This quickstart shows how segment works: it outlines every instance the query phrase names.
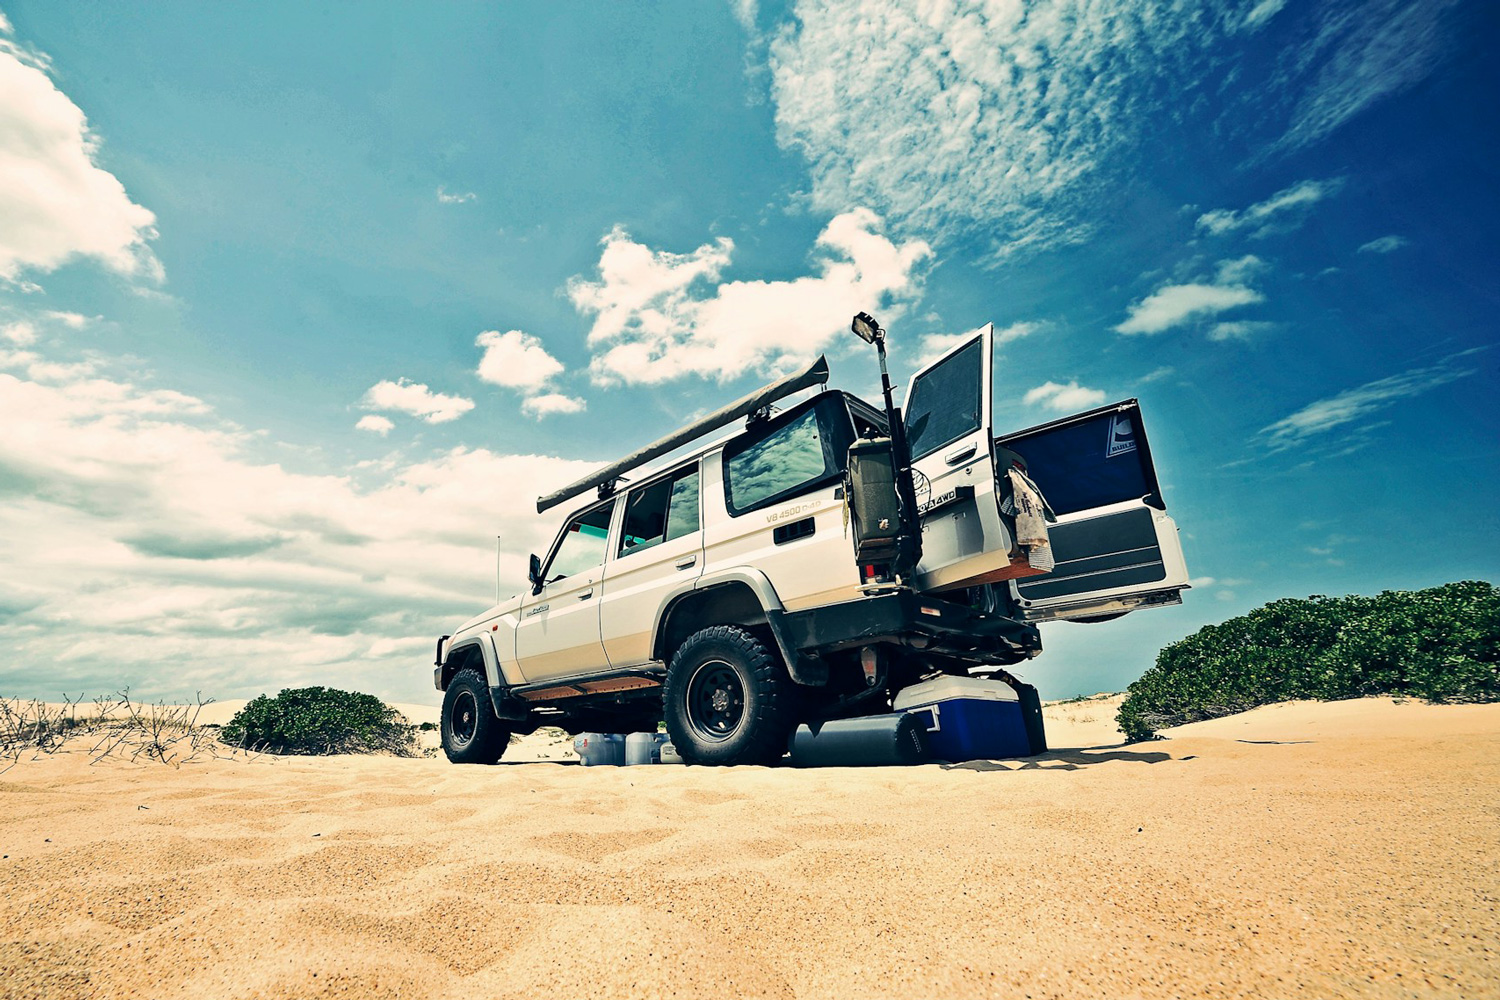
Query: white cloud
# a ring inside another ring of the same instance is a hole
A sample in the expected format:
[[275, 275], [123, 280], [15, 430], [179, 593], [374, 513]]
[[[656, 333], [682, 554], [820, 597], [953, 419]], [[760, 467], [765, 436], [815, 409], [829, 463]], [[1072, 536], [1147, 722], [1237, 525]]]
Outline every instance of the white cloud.
[[476, 373], [482, 380], [522, 392], [521, 412], [538, 420], [550, 415], [573, 414], [584, 411], [586, 404], [583, 399], [569, 396], [551, 389], [551, 383], [564, 372], [565, 366], [548, 352], [540, 339], [516, 329], [502, 333], [492, 330], [481, 333], [475, 343], [485, 349]]
[[1207, 332], [1207, 337], [1210, 341], [1221, 342], [1236, 340], [1246, 341], [1275, 328], [1276, 324], [1264, 321], [1252, 321], [1240, 320], [1215, 323]]
[[1065, 412], [1085, 409], [1102, 404], [1107, 397], [1104, 391], [1080, 386], [1075, 380], [1063, 385], [1049, 381], [1026, 392], [1023, 401], [1026, 405], [1042, 405], [1052, 410]]
[[369, 388], [362, 403], [367, 409], [402, 412], [415, 416], [429, 423], [441, 423], [455, 420], [474, 407], [473, 401], [462, 397], [433, 392], [427, 385], [402, 378], [395, 381], [384, 380]]
[[745, 30], [753, 33], [755, 31], [758, 11], [758, 0], [729, 0], [732, 12], [736, 20]]
[[557, 414], [574, 414], [582, 412], [586, 409], [586, 403], [583, 399], [553, 392], [525, 398], [521, 405], [522, 412], [540, 419], [546, 416]]
[[[1458, 0], [1332, 0], [1281, 13], [1282, 0], [994, 0], [984, 3], [798, 0], [790, 5], [766, 50], [778, 143], [806, 159], [811, 175], [810, 205], [829, 214], [857, 204], [877, 209], [903, 230], [934, 239], [970, 237], [993, 241], [998, 255], [1077, 242], [1088, 237], [1107, 189], [1129, 179], [1159, 139], [1158, 123], [1196, 114], [1188, 105], [1222, 100], [1225, 109], [1206, 142], [1228, 135], [1269, 154], [1311, 144], [1362, 110], [1428, 75], [1442, 53], [1441, 17]], [[1246, 60], [1243, 34], [1295, 13], [1271, 60]]]
[[921, 290], [921, 266], [932, 254], [927, 243], [915, 240], [897, 246], [883, 234], [881, 220], [869, 210], [857, 209], [834, 217], [818, 237], [811, 275], [783, 281], [717, 281], [733, 252], [733, 242], [723, 238], [687, 254], [653, 251], [617, 228], [604, 238], [597, 281], [576, 278], [568, 284], [569, 295], [580, 312], [596, 316], [587, 340], [595, 350], [590, 369], [596, 384], [659, 383], [691, 374], [724, 380], [752, 371], [780, 371], [809, 361], [844, 333], [854, 312], [877, 311], [886, 321], [899, 315]]
[[1358, 247], [1356, 253], [1369, 253], [1388, 254], [1407, 245], [1409, 241], [1398, 235], [1388, 235], [1370, 241]]
[[0, 39], [0, 144], [0, 279], [18, 283], [23, 270], [51, 271], [74, 257], [92, 257], [116, 272], [155, 281], [162, 279], [161, 267], [146, 243], [155, 236], [153, 213], [132, 202], [120, 180], [97, 164], [100, 141], [89, 127], [83, 112], [54, 85], [47, 72], [45, 60], [4, 39]]
[[[1431, 366], [1417, 368], [1370, 382], [1314, 402], [1262, 429], [1258, 434], [1273, 451], [1281, 451], [1304, 443], [1309, 439], [1371, 416], [1405, 398], [1409, 398], [1475, 373], [1476, 369], [1462, 367], [1458, 360], [1476, 352], [1472, 350], [1450, 356]], [[1361, 447], [1369, 442], [1358, 442]]]
[[1176, 373], [1176, 369], [1172, 366], [1160, 366], [1136, 380], [1138, 384], [1148, 384], [1168, 377]]
[[540, 339], [518, 330], [511, 330], [504, 333], [492, 330], [481, 333], [476, 339], [476, 345], [485, 348], [476, 372], [479, 378], [492, 384], [533, 392], [539, 391], [552, 379], [564, 371], [564, 365], [547, 352]]
[[1257, 203], [1242, 211], [1219, 209], [1204, 213], [1196, 220], [1196, 229], [1216, 236], [1243, 229], [1252, 229], [1252, 237], [1263, 237], [1274, 233], [1290, 231], [1300, 225], [1311, 206], [1337, 193], [1344, 183], [1341, 177], [1323, 181], [1305, 180], [1277, 192], [1264, 201]]
[[0, 336], [19, 346], [28, 346], [34, 344], [38, 338], [34, 325], [27, 321], [16, 321], [0, 326]]
[[[925, 334], [920, 341], [920, 355], [915, 367], [922, 367], [931, 363], [952, 349], [975, 335], [974, 330], [965, 333], [949, 334]], [[1025, 337], [1042, 329], [1044, 324], [1033, 321], [1023, 321], [995, 330], [993, 340], [996, 346], [1008, 343]]]
[[1252, 31], [1260, 28], [1279, 12], [1286, 4], [1288, 0], [1261, 0], [1244, 17], [1244, 25]]
[[233, 697], [316, 683], [355, 688], [407, 701], [434, 697], [418, 648], [430, 654], [432, 638], [488, 604], [493, 596], [497, 534], [507, 594], [523, 585], [526, 553], [544, 547], [561, 518], [537, 518], [534, 497], [585, 474], [595, 463], [459, 448], [414, 461], [304, 472], [287, 468], [275, 441], [222, 421], [200, 399], [122, 378], [79, 373], [52, 383], [0, 373], [0, 426], [26, 431], [0, 435], [0, 481], [23, 485], [0, 504], [0, 607], [0, 689], [48, 694], [109, 691], [129, 683], [140, 695]]
[[1267, 266], [1257, 256], [1248, 256], [1219, 262], [1213, 281], [1166, 285], [1129, 307], [1127, 318], [1113, 329], [1122, 334], [1156, 334], [1183, 324], [1213, 316], [1225, 311], [1263, 301], [1266, 296], [1244, 283]]
[[385, 437], [395, 426], [393, 421], [383, 416], [375, 414], [369, 414], [362, 417], [355, 425], [356, 429], [372, 432]]
[[1429, 0], [1420, 4], [1404, 0], [1367, 0], [1363, 2], [1318, 4], [1319, 23], [1308, 39], [1286, 54], [1279, 82], [1301, 91], [1285, 134], [1269, 152], [1306, 146], [1320, 139], [1381, 100], [1411, 88], [1430, 74], [1450, 46], [1443, 19], [1460, 0]]
[[55, 311], [49, 310], [42, 313], [44, 317], [75, 330], [81, 329], [89, 322], [88, 317], [76, 312]]
[[443, 204], [460, 204], [474, 201], [478, 198], [473, 192], [453, 193], [447, 192], [445, 188], [441, 186], [437, 189], [436, 196], [438, 201]]

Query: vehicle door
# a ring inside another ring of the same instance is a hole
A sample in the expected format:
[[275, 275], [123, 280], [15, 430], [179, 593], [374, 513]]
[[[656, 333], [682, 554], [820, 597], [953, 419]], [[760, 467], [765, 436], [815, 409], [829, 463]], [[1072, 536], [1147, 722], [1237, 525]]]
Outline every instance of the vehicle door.
[[605, 651], [611, 666], [617, 668], [646, 664], [650, 659], [653, 627], [659, 610], [669, 592], [691, 582], [701, 574], [703, 565], [699, 465], [696, 461], [630, 490], [622, 499], [623, 509], [620, 532], [612, 542], [605, 569], [605, 586], [600, 605], [601, 630]]
[[599, 670], [609, 664], [601, 641], [599, 601], [611, 517], [615, 506], [614, 498], [569, 518], [543, 564], [542, 578], [545, 582], [539, 593], [524, 596], [515, 635], [516, 657], [525, 676], [531, 682]]
[[844, 520], [843, 478], [848, 448], [854, 438], [854, 427], [842, 394], [830, 390], [752, 425], [704, 462], [706, 574], [711, 578], [718, 572], [747, 566], [768, 578], [785, 610], [795, 610], [859, 598], [859, 573], [853, 557], [853, 542]]
[[939, 591], [999, 580], [1011, 573], [1012, 535], [1001, 516], [992, 448], [992, 325], [987, 325], [915, 374], [907, 393], [903, 412], [912, 459], [924, 550], [914, 578], [918, 590]]
[[1167, 515], [1137, 399], [1129, 399], [997, 438], [996, 444], [1017, 453], [1059, 520], [1049, 531], [1056, 566], [1051, 573], [1010, 583], [1022, 615], [1029, 620], [1067, 619], [1081, 620], [1109, 618], [1142, 606], [1180, 603], [1180, 592], [1187, 584], [1187, 572], [1175, 522]]

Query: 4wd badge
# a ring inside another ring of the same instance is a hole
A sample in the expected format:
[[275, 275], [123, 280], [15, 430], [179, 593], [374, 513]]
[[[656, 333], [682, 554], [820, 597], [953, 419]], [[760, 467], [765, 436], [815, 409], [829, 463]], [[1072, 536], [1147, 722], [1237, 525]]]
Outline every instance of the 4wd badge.
[[1134, 452], [1136, 448], [1133, 426], [1128, 416], [1116, 416], [1111, 420], [1106, 453], [1106, 458], [1112, 458], [1125, 453]]

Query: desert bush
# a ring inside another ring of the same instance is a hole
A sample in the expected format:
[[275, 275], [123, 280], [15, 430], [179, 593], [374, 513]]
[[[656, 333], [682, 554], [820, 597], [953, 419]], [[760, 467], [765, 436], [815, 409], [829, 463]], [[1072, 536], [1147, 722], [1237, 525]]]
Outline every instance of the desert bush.
[[323, 687], [283, 689], [274, 699], [263, 694], [247, 703], [222, 730], [219, 738], [229, 745], [262, 750], [278, 754], [388, 753], [406, 757], [418, 754], [413, 729], [401, 714], [372, 695]]
[[1389, 693], [1439, 702], [1500, 701], [1500, 593], [1488, 582], [1466, 581], [1415, 592], [1389, 590], [1375, 597], [1280, 599], [1223, 624], [1210, 626], [1162, 649], [1154, 666], [1130, 687], [1116, 720], [1131, 741], [1150, 738], [1159, 729], [1248, 710], [1259, 705], [1294, 699], [1337, 699]]
[[94, 698], [91, 711], [83, 710], [82, 702], [64, 695], [62, 703], [54, 706], [38, 700], [0, 699], [0, 772], [25, 758], [36, 759], [46, 755], [84, 751], [94, 765], [106, 760], [153, 761], [178, 766], [204, 756], [220, 756], [207, 729], [196, 721], [206, 702], [200, 698], [192, 705], [136, 702], [125, 689], [112, 696]]

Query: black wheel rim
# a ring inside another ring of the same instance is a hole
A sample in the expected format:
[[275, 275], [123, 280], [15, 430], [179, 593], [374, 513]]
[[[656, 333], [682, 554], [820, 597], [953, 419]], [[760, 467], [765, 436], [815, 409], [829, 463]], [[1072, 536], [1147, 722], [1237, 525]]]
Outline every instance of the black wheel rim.
[[468, 691], [462, 691], [455, 698], [449, 713], [449, 728], [454, 746], [465, 746], [473, 740], [478, 727], [478, 706], [474, 695]]
[[707, 661], [696, 668], [686, 687], [685, 704], [687, 721], [694, 734], [706, 742], [722, 742], [732, 737], [739, 728], [745, 713], [745, 689], [739, 674], [729, 663], [718, 659]]

